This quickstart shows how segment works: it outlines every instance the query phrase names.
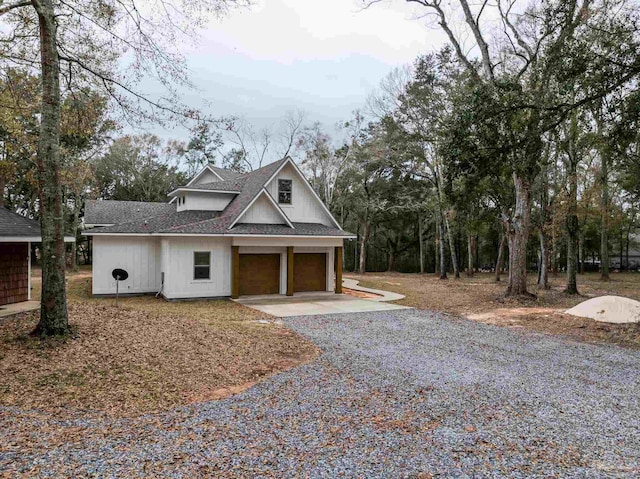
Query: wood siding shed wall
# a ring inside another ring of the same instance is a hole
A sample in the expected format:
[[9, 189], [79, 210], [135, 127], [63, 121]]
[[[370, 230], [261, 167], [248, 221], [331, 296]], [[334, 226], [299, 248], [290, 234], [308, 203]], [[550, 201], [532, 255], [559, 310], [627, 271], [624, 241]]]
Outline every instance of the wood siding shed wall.
[[15, 303], [28, 300], [30, 284], [29, 283], [29, 261], [28, 256], [29, 252], [28, 243], [0, 243], [0, 305]]

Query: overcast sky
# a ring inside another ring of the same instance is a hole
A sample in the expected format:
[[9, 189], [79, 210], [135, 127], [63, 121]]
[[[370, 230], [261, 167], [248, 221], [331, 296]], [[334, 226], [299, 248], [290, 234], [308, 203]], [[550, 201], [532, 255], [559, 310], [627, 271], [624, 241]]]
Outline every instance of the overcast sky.
[[[209, 28], [203, 32], [195, 50], [189, 49], [187, 53], [192, 78], [198, 90], [185, 93], [184, 101], [193, 106], [202, 106], [204, 99], [212, 104], [204, 110], [215, 116], [233, 115], [244, 117], [259, 128], [273, 124], [289, 110], [304, 109], [308, 123], [319, 121], [330, 128], [337, 122], [347, 120], [354, 109], [363, 107], [366, 97], [394, 67], [411, 63], [417, 55], [438, 49], [444, 40], [439, 30], [426, 28], [424, 21], [414, 19], [415, 8], [399, 0], [384, 2], [363, 11], [355, 0], [258, 0], [251, 10], [235, 11], [221, 21], [212, 21]], [[162, 136], [182, 136], [182, 132], [165, 131]]]

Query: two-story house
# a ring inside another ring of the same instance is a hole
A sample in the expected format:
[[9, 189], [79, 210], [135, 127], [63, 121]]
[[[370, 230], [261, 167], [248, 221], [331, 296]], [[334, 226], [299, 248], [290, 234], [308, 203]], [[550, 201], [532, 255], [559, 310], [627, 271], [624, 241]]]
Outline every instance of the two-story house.
[[208, 165], [186, 185], [170, 193], [171, 201], [165, 204], [153, 203], [97, 201], [86, 204], [84, 223], [88, 225], [99, 226], [83, 233], [92, 237], [93, 249], [93, 295], [114, 295], [117, 287], [111, 272], [117, 268], [126, 270], [129, 278], [119, 284], [120, 293], [159, 293], [167, 299], [228, 297], [270, 294], [292, 295], [297, 292], [316, 291], [341, 291], [343, 240], [354, 236], [343, 230], [317, 195], [300, 170], [289, 157], [249, 173], [241, 174]]

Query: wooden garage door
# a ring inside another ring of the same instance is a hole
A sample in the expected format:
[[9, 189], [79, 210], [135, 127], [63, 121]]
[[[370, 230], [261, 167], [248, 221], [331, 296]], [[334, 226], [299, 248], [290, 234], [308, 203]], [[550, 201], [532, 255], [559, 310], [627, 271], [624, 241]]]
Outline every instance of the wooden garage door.
[[280, 290], [279, 286], [280, 280], [280, 254], [241, 254], [239, 264], [240, 268], [239, 283], [239, 295], [279, 294]]
[[315, 291], [326, 291], [326, 253], [294, 253], [294, 292]]

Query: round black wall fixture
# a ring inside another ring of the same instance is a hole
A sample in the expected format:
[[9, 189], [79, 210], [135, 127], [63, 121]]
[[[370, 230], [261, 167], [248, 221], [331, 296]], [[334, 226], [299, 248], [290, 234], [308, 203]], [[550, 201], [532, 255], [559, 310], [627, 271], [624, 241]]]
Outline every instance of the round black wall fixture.
[[117, 268], [112, 271], [112, 276], [115, 280], [119, 281], [123, 281], [128, 279], [128, 272], [123, 269]]

